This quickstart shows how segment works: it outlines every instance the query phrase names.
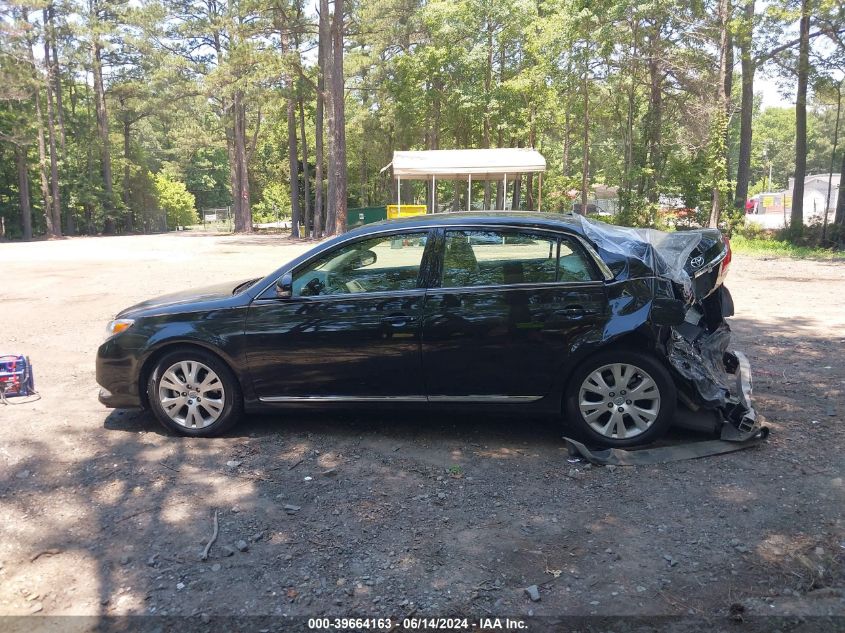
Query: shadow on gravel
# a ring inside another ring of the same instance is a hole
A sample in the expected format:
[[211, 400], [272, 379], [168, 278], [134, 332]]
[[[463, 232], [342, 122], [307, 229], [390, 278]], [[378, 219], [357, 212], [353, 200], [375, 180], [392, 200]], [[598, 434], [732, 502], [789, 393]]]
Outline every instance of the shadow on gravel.
[[[487, 414], [443, 412], [364, 410], [352, 412], [333, 410], [306, 410], [292, 408], [278, 412], [248, 415], [244, 420], [226, 433], [224, 437], [231, 438], [283, 436], [310, 433], [342, 439], [365, 436], [386, 441], [417, 441], [431, 439], [446, 441], [466, 441], [487, 443], [518, 442], [529, 445], [565, 448], [562, 438], [572, 434], [561, 419], [546, 415]], [[106, 430], [136, 433], [142, 431], [155, 433], [162, 436], [175, 436], [156, 421], [151, 412], [130, 410], [117, 410], [110, 413], [103, 424]], [[674, 428], [652, 447], [712, 439], [711, 436], [689, 430]]]
[[[566, 430], [561, 422], [548, 416], [531, 415], [493, 414], [428, 412], [417, 410], [367, 410], [345, 411], [328, 408], [323, 410], [290, 408], [276, 412], [249, 415], [224, 436], [232, 438], [245, 437], [282, 436], [291, 434], [316, 433], [342, 438], [363, 435], [387, 438], [412, 440], [424, 437], [438, 437], [444, 439], [460, 439], [525, 441], [533, 443], [560, 442]], [[110, 413], [104, 423], [104, 428], [111, 431], [148, 431], [163, 435], [171, 435], [148, 411], [116, 410]]]
[[[568, 461], [559, 420], [518, 416], [385, 411], [289, 411], [249, 417], [225, 437], [200, 440], [169, 436], [149, 414], [129, 411], [109, 412], [100, 429], [70, 430], [60, 438], [70, 448], [63, 454], [36, 435], [21, 441], [26, 458], [0, 470], [0, 503], [19, 549], [0, 571], [9, 595], [20, 596], [5, 612], [60, 612], [177, 615], [426, 615], [503, 615], [675, 614], [726, 619], [737, 608], [751, 617], [777, 611], [841, 613], [842, 559], [842, 460], [831, 462], [817, 446], [841, 455], [841, 432], [825, 429], [828, 404], [840, 415], [843, 370], [838, 360], [841, 338], [812, 336], [813, 322], [763, 325], [734, 318], [738, 349], [747, 350], [757, 377], [755, 391], [761, 411], [779, 426], [767, 445], [730, 455], [652, 467], [594, 468]], [[214, 511], [219, 516], [219, 536], [205, 561], [200, 556], [211, 534]], [[523, 588], [538, 584], [541, 602], [530, 602]], [[675, 433], [667, 441], [687, 441], [695, 435]]]

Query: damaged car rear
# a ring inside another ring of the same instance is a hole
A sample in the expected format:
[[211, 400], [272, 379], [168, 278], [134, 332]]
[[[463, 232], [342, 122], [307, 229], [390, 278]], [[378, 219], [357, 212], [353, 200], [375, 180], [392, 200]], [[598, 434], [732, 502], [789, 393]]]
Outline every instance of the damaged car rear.
[[[652, 292], [650, 316], [642, 324], [657, 354], [670, 369], [677, 392], [678, 406], [674, 420], [674, 425], [717, 435], [724, 440], [741, 442], [753, 438], [761, 431], [761, 423], [751, 401], [752, 387], [750, 366], [746, 356], [731, 346], [731, 330], [725, 319], [734, 315], [733, 299], [724, 283], [732, 258], [730, 242], [718, 229], [702, 229], [670, 233], [649, 229], [639, 229], [614, 226], [577, 217], [576, 221], [608, 267], [612, 276], [607, 285], [612, 304], [620, 318], [627, 319], [629, 314], [639, 314], [634, 308], [639, 294], [631, 288], [651, 276]], [[588, 415], [583, 397], [578, 403], [582, 413]], [[603, 441], [598, 444], [623, 446], [623, 443]], [[610, 417], [605, 414], [597, 418], [602, 422]], [[625, 329], [637, 328], [633, 323], [627, 323]]]
[[751, 404], [750, 374], [746, 358], [732, 348], [726, 318], [734, 312], [731, 297], [723, 283], [731, 258], [729, 242], [715, 229], [669, 233], [612, 226], [571, 214], [486, 212], [436, 214], [366, 225], [322, 243], [260, 279], [185, 292], [140, 303], [118, 314], [97, 354], [97, 374], [101, 402], [110, 407], [148, 407], [168, 429], [188, 436], [211, 436], [225, 431], [246, 412], [281, 411], [295, 407], [341, 407], [406, 406], [436, 409], [554, 414], [590, 446], [625, 447], [652, 443], [674, 423], [739, 441], [755, 436], [760, 427]]

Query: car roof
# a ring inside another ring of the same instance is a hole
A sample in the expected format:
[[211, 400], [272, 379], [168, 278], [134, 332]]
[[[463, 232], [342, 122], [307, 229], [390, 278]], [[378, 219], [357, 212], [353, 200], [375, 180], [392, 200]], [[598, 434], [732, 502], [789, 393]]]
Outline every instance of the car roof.
[[401, 228], [409, 229], [473, 224], [474, 225], [498, 225], [505, 224], [532, 228], [567, 229], [581, 234], [580, 225], [571, 213], [542, 212], [500, 211], [479, 211], [469, 212], [462, 212], [447, 212], [414, 216], [381, 221], [362, 226], [351, 231], [346, 235], [361, 235], [386, 229]]

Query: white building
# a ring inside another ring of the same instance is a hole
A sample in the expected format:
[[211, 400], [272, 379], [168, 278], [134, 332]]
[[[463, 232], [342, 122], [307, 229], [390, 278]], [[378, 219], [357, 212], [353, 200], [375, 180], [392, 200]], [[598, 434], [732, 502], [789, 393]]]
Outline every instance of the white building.
[[[840, 174], [818, 174], [805, 177], [805, 187], [803, 199], [803, 212], [805, 225], [823, 221], [825, 205], [828, 211], [828, 223], [832, 222], [838, 200], [840, 180]], [[767, 229], [782, 229], [788, 221], [790, 216], [793, 196], [794, 178], [789, 178], [789, 189], [781, 192], [770, 192], [759, 194], [751, 199], [756, 203], [746, 216], [747, 220], [758, 224]], [[830, 179], [830, 195], [826, 205], [828, 194], [829, 177]]]
[[[840, 181], [840, 174], [821, 174], [806, 176], [805, 180], [804, 199], [803, 207], [805, 220], [809, 222], [813, 219], [822, 219], [825, 208], [832, 215], [837, 205]], [[788, 187], [791, 194], [794, 187], [794, 178], [790, 178]], [[830, 182], [830, 197], [826, 204], [829, 180]]]

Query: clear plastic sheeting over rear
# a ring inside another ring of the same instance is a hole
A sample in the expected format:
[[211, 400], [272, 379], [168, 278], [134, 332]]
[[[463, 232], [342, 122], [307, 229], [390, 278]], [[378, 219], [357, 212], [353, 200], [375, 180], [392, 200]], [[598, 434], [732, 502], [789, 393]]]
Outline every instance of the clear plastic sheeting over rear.
[[665, 232], [654, 229], [636, 228], [617, 226], [575, 215], [575, 220], [580, 223], [585, 236], [601, 250], [627, 257], [632, 257], [642, 262], [659, 276], [669, 279], [683, 286], [688, 294], [691, 290], [691, 281], [685, 269], [688, 258], [703, 237], [697, 232]]

